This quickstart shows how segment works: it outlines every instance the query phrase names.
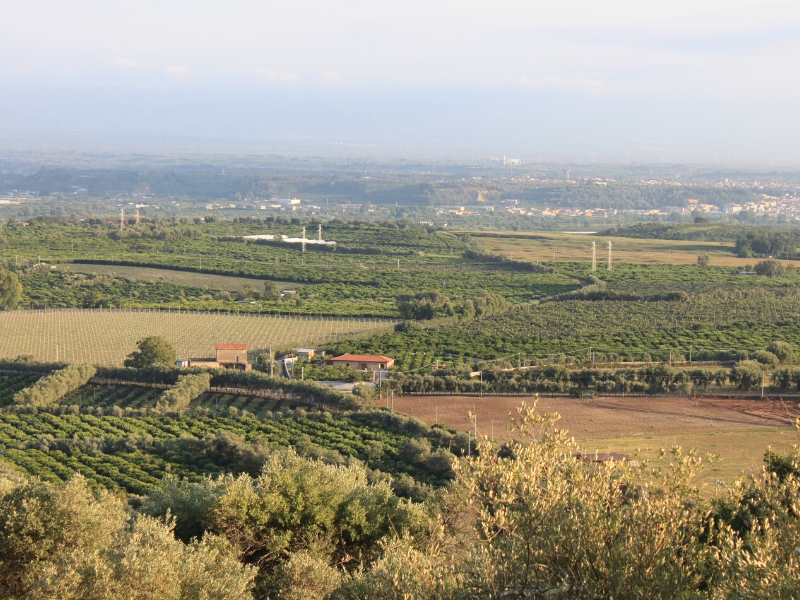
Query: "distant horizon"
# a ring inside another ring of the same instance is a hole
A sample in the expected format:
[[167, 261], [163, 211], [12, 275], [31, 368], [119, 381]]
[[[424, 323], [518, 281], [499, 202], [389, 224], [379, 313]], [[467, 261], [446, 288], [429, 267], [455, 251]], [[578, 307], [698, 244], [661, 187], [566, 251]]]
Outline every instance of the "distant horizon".
[[71, 138], [66, 145], [81, 149], [77, 137], [99, 138], [92, 145], [145, 148], [194, 146], [203, 151], [319, 152], [336, 156], [473, 160], [502, 154], [530, 162], [684, 162], [726, 165], [800, 164], [800, 16], [800, 4], [780, 0], [771, 3], [679, 1], [660, 6], [623, 0], [610, 6], [579, 0], [559, 4], [510, 1], [499, 8], [471, 2], [380, 2], [299, 0], [287, 6], [241, 0], [195, 4], [179, 0], [97, 3], [81, 0], [66, 4], [34, 0], [24, 3], [5, 2], [0, 30], [0, 148]]

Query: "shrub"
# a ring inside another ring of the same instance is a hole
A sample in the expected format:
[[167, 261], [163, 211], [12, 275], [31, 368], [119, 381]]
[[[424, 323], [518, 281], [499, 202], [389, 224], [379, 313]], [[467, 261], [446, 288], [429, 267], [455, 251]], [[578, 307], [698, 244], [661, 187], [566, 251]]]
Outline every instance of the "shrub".
[[786, 365], [796, 364], [797, 359], [793, 347], [790, 343], [782, 341], [775, 341], [767, 347], [767, 351], [777, 356], [781, 364]]
[[170, 523], [143, 516], [133, 519], [121, 499], [108, 493], [94, 494], [82, 477], [76, 476], [65, 484], [51, 485], [32, 480], [13, 483], [6, 479], [0, 480], [0, 562], [2, 569], [0, 580], [0, 597], [13, 599], [78, 598], [127, 598], [141, 600], [148, 598], [213, 598], [221, 600], [244, 600], [250, 596], [255, 570], [239, 562], [229, 543], [209, 534], [200, 542], [185, 544], [174, 537]]
[[747, 391], [759, 388], [762, 384], [763, 380], [763, 371], [761, 363], [753, 360], [747, 360], [737, 363], [731, 370], [730, 379], [739, 389]]
[[95, 375], [96, 371], [93, 366], [86, 364], [72, 364], [63, 369], [57, 370], [38, 380], [33, 385], [18, 392], [14, 396], [14, 402], [21, 405], [34, 406], [48, 406], [56, 403], [68, 394], [75, 391], [84, 385]]
[[785, 274], [785, 267], [780, 261], [773, 259], [767, 259], [756, 264], [754, 269], [757, 274], [769, 277], [779, 277]]
[[759, 350], [754, 353], [754, 359], [766, 367], [773, 369], [777, 368], [781, 362], [776, 355], [770, 352], [763, 350]]

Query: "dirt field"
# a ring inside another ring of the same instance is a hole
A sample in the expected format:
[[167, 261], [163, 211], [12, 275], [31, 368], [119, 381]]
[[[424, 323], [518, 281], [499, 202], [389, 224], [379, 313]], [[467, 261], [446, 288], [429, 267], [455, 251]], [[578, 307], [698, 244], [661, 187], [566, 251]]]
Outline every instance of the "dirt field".
[[[690, 399], [683, 397], [661, 398], [629, 398], [607, 397], [589, 401], [570, 398], [540, 398], [539, 412], [557, 412], [562, 416], [558, 426], [568, 430], [587, 451], [618, 452], [655, 460], [663, 449], [668, 451], [674, 446], [696, 449], [701, 455], [712, 454], [722, 456], [723, 460], [710, 466], [701, 480], [712, 487], [716, 481], [731, 481], [742, 473], [755, 473], [761, 469], [764, 451], [770, 446], [783, 452], [800, 441], [791, 424], [800, 416], [798, 403], [767, 400], [726, 400], [706, 398]], [[394, 398], [394, 410], [415, 416], [431, 423], [436, 421], [462, 431], [472, 428], [466, 413], [471, 411], [477, 415], [478, 435], [493, 436], [496, 441], [508, 439], [512, 436], [506, 429], [510, 414], [524, 399], [530, 404], [532, 399], [523, 397], [410, 396]]]
[[[800, 418], [800, 411], [796, 403], [753, 400], [689, 399], [685, 397], [657, 398], [634, 397], [630, 398], [608, 397], [588, 401], [562, 397], [556, 398], [545, 398], [539, 400], [539, 412], [558, 412], [561, 416], [560, 427], [568, 430], [577, 438], [605, 438], [647, 435], [668, 435], [692, 432], [709, 432], [791, 427], [794, 418]], [[447, 396], [409, 396], [394, 398], [394, 409], [398, 412], [409, 414], [432, 423], [436, 420], [452, 428], [465, 430], [471, 426], [466, 414], [471, 411], [478, 416], [478, 434], [490, 435], [493, 426], [495, 439], [505, 439], [510, 435], [504, 430], [509, 416], [524, 399], [530, 404], [530, 398], [505, 396], [499, 397]]]

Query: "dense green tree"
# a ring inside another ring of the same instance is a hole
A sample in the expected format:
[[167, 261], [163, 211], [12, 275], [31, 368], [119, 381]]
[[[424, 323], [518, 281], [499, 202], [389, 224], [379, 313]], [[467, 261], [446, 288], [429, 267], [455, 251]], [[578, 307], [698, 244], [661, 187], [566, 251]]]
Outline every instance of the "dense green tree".
[[0, 306], [5, 310], [12, 310], [16, 308], [22, 298], [23, 287], [15, 273], [5, 269], [0, 269]]
[[273, 281], [264, 281], [264, 292], [262, 296], [264, 300], [272, 301], [276, 301], [280, 299], [280, 289], [278, 285]]
[[756, 264], [754, 269], [757, 274], [769, 277], [779, 277], [785, 274], [785, 267], [780, 261], [770, 258]]
[[82, 304], [83, 308], [102, 308], [106, 306], [106, 301], [104, 296], [100, 290], [96, 289], [91, 289], [88, 293], [84, 298]]
[[786, 365], [796, 364], [797, 359], [792, 344], [784, 341], [776, 341], [767, 346], [767, 351], [777, 356], [781, 364]]
[[169, 342], [162, 337], [158, 336], [151, 336], [140, 340], [137, 344], [138, 350], [131, 353], [124, 362], [126, 367], [141, 368], [156, 365], [174, 366], [177, 356], [175, 349]]

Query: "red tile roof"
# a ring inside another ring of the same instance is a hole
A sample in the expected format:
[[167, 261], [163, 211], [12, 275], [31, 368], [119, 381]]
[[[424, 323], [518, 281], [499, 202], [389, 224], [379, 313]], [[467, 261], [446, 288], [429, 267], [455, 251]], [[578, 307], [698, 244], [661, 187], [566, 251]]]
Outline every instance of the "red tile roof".
[[216, 347], [217, 350], [246, 350], [248, 345], [244, 344], [217, 344]]
[[341, 355], [328, 360], [335, 361], [365, 362], [372, 362], [385, 363], [393, 360], [392, 358], [379, 355], [368, 355], [346, 354]]

